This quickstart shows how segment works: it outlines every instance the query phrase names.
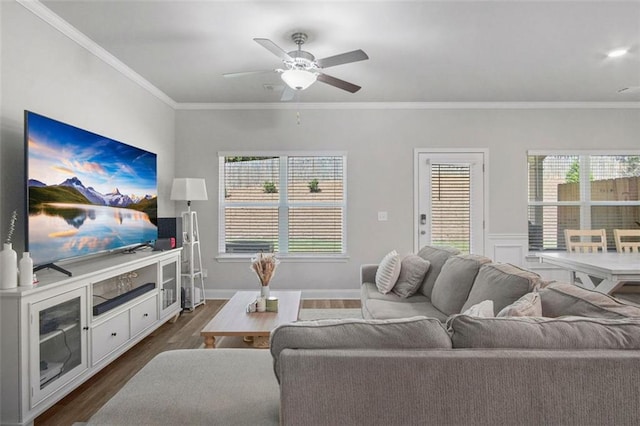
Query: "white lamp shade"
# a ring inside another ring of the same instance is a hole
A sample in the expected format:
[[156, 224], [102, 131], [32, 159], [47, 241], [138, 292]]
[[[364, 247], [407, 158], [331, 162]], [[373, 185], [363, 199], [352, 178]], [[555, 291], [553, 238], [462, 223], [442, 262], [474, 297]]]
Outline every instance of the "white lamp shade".
[[172, 200], [184, 200], [188, 201], [199, 200], [208, 200], [205, 179], [199, 178], [174, 178], [170, 198]]
[[295, 90], [303, 90], [307, 88], [316, 81], [317, 76], [315, 73], [303, 70], [292, 69], [284, 71], [281, 75], [282, 80], [290, 87]]

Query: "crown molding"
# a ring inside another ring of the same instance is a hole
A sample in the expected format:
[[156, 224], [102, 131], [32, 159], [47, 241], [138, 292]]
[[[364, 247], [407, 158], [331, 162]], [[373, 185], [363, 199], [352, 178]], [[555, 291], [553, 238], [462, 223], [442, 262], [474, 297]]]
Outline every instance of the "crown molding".
[[176, 110], [421, 110], [466, 109], [474, 110], [481, 109], [608, 109], [640, 109], [640, 102], [340, 102], [312, 103], [278, 103], [176, 103]]
[[166, 94], [133, 70], [70, 24], [41, 3], [39, 0], [17, 0], [15, 1], [63, 34], [116, 70], [124, 76], [128, 78], [141, 87], [172, 108], [176, 109], [177, 103]]

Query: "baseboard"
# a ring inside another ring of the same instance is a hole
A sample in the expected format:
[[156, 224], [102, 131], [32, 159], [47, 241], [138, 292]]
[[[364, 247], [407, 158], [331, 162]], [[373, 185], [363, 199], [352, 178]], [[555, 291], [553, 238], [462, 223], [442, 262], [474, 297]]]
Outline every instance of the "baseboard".
[[[360, 293], [359, 289], [328, 289], [324, 290], [306, 289], [302, 289], [302, 299], [360, 299]], [[205, 293], [206, 299], [229, 299], [238, 291], [244, 291], [248, 289], [205, 289]], [[284, 289], [272, 288], [273, 291], [282, 290], [288, 290]], [[257, 295], [259, 292], [259, 288], [255, 288]]]

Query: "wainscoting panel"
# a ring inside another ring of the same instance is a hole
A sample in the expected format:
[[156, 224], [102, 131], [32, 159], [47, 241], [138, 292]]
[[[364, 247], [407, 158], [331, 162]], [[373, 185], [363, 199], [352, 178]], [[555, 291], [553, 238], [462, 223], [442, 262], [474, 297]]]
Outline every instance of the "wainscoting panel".
[[524, 267], [525, 265], [525, 258], [528, 253], [528, 236], [525, 234], [489, 234], [488, 239], [487, 256], [496, 262], [506, 263], [510, 263], [517, 266]]

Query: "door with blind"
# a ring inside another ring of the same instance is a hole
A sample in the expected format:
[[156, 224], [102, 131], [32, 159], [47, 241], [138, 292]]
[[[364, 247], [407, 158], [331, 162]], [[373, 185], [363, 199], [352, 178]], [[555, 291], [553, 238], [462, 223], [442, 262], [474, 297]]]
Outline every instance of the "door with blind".
[[484, 254], [484, 153], [437, 153], [419, 152], [417, 156], [418, 171], [417, 176], [417, 201], [418, 207], [416, 221], [418, 234], [416, 238], [418, 248], [427, 245], [441, 245], [455, 247], [465, 253]]

